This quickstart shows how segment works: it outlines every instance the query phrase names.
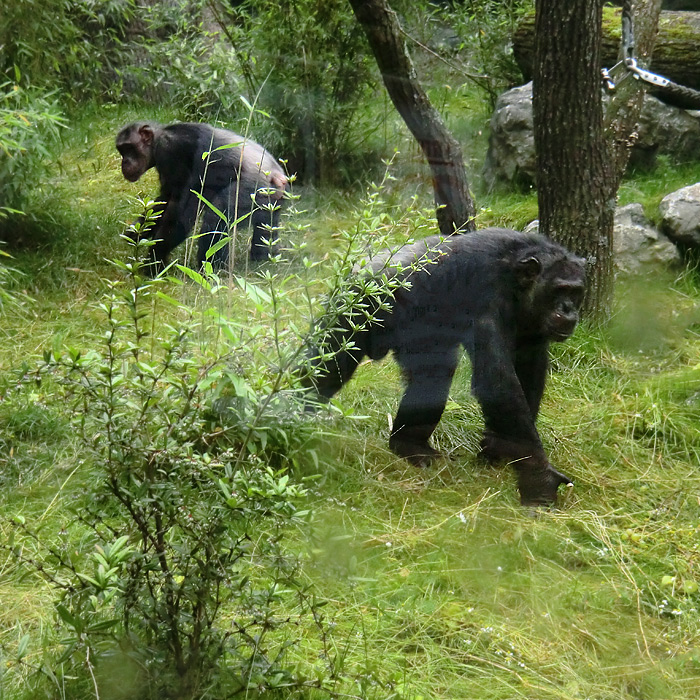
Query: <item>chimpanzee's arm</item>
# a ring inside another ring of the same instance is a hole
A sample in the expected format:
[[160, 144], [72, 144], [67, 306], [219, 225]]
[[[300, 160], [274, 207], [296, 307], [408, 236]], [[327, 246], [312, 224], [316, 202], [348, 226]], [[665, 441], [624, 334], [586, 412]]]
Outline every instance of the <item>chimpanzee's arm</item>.
[[549, 362], [548, 343], [528, 343], [515, 352], [515, 370], [529, 407], [533, 421], [536, 420], [545, 386]]
[[482, 406], [486, 428], [482, 444], [482, 455], [488, 459], [512, 462], [518, 474], [518, 486], [522, 503], [527, 506], [555, 503], [559, 485], [571, 483], [569, 479], [551, 466], [545, 453], [535, 426], [535, 420], [544, 387], [547, 365], [546, 346], [540, 345], [519, 353], [514, 352], [514, 342], [495, 320], [488, 318], [475, 323], [472, 345], [467, 347], [472, 361], [473, 379], [473, 391]]
[[535, 448], [541, 449], [541, 442], [535, 426], [535, 417], [516, 370], [515, 361], [515, 342], [501, 326], [499, 320], [487, 317], [474, 323], [472, 340], [467, 346], [472, 365], [472, 390], [480, 404], [484, 415], [486, 431], [516, 443], [522, 443], [526, 451]]

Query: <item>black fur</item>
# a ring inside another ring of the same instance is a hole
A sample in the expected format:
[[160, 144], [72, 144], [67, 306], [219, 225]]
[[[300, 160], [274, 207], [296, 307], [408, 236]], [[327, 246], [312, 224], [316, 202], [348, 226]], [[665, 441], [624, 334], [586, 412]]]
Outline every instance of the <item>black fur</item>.
[[317, 357], [313, 383], [320, 396], [330, 398], [350, 379], [362, 358], [380, 359], [392, 350], [407, 385], [393, 424], [390, 446], [394, 452], [417, 465], [425, 465], [438, 453], [428, 442], [444, 411], [462, 345], [469, 354], [472, 365], [472, 390], [481, 405], [486, 423], [481, 455], [490, 461], [510, 461], [516, 469], [523, 504], [554, 503], [559, 484], [571, 482], [548, 463], [535, 423], [546, 381], [549, 343], [566, 339], [574, 331], [584, 290], [584, 262], [544, 237], [503, 229], [488, 229], [443, 239], [437, 236], [373, 258], [357, 274], [397, 276], [410, 282], [409, 288], [395, 288], [388, 310], [381, 311], [375, 298], [374, 321], [354, 333], [347, 317], [334, 324], [323, 344], [325, 349], [340, 349], [344, 338], [352, 336], [355, 348], [337, 352], [332, 360], [323, 362]]
[[[282, 196], [289, 181], [278, 163], [266, 150], [256, 143], [232, 132], [205, 124], [185, 123], [163, 126], [154, 122], [137, 122], [122, 128], [116, 139], [116, 146], [122, 157], [122, 173], [126, 179], [135, 183], [150, 167], [155, 167], [159, 175], [161, 187], [159, 198], [161, 215], [147, 237], [158, 241], [151, 249], [155, 272], [162, 268], [172, 250], [190, 235], [196, 222], [197, 212], [201, 209], [201, 234], [198, 244], [198, 262], [202, 265], [208, 251], [224, 231], [235, 224], [238, 229], [251, 226], [253, 230], [250, 256], [252, 260], [267, 259], [270, 249], [262, 239], [275, 241], [279, 215], [277, 206], [272, 207]], [[228, 245], [216, 252], [213, 262], [220, 266], [227, 262]], [[192, 192], [197, 192], [227, 217], [226, 222]]]

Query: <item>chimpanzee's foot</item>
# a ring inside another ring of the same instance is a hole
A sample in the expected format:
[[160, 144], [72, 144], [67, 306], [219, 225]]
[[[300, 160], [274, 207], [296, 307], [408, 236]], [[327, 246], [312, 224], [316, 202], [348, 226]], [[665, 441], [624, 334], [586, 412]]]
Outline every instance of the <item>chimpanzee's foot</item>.
[[440, 452], [436, 450], [427, 443], [411, 442], [392, 436], [389, 443], [390, 449], [399, 456], [405, 459], [414, 466], [423, 468], [429, 466], [432, 461], [441, 456]]

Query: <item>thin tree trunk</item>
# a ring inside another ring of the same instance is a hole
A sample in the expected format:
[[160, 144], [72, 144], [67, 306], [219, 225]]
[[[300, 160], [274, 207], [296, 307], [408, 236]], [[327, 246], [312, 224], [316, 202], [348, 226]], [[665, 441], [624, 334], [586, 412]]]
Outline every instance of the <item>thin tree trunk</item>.
[[398, 19], [386, 0], [349, 0], [357, 20], [363, 28], [376, 60], [388, 93], [395, 107], [420, 145], [432, 171], [439, 229], [443, 235], [474, 230], [475, 207], [470, 192], [462, 152], [459, 144], [451, 135], [420, 84], [406, 46]]

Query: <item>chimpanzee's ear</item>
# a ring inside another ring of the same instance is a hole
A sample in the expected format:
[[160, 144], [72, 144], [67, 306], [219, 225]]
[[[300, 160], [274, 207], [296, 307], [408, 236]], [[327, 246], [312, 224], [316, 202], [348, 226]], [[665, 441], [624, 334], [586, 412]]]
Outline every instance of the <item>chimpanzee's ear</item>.
[[527, 287], [534, 283], [542, 270], [542, 265], [539, 259], [533, 256], [529, 256], [518, 261], [515, 272], [518, 280], [523, 287]]
[[143, 144], [147, 146], [151, 145], [154, 139], [154, 133], [152, 128], [147, 124], [143, 124], [139, 129], [139, 135]]

